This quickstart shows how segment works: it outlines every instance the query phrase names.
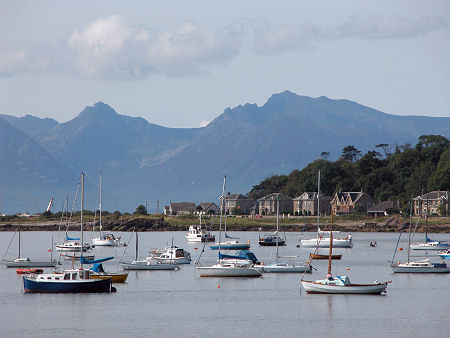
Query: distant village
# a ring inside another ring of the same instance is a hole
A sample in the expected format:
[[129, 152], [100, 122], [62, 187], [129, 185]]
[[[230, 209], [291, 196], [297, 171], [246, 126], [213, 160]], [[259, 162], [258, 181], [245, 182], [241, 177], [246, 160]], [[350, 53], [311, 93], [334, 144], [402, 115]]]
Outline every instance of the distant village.
[[[327, 196], [321, 193], [313, 192], [305, 192], [298, 197], [292, 198], [281, 193], [272, 193], [258, 200], [254, 200], [240, 193], [228, 193], [225, 197], [224, 212], [229, 215], [237, 215], [255, 217], [261, 217], [265, 215], [273, 215], [277, 213], [277, 201], [279, 205], [279, 213], [284, 215], [301, 216], [311, 216], [319, 214], [325, 216], [332, 215], [336, 216], [357, 213], [365, 213], [370, 217], [380, 217], [387, 216], [393, 213], [401, 213], [402, 207], [398, 201], [385, 201], [374, 203], [372, 197], [362, 191], [357, 192], [339, 192], [332, 196]], [[434, 216], [447, 216], [450, 212], [448, 191], [432, 191], [413, 198], [413, 216], [417, 217]], [[218, 205], [212, 202], [205, 202], [198, 205], [192, 202], [172, 202], [164, 208], [164, 214], [168, 216], [197, 214], [202, 215], [216, 215], [220, 213]]]

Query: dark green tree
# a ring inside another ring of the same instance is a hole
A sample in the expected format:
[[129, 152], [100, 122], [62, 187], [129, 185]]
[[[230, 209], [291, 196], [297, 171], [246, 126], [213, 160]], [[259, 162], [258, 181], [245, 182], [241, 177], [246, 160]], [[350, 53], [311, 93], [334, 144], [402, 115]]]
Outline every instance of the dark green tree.
[[147, 210], [145, 206], [144, 205], [140, 205], [136, 208], [136, 212], [135, 210], [134, 214], [139, 215], [147, 215]]

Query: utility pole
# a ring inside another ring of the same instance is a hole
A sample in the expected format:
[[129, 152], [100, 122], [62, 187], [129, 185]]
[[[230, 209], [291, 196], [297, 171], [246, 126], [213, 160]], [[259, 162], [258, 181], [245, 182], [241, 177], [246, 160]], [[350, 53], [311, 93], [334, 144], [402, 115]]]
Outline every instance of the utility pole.
[[159, 214], [159, 200], [157, 200], [156, 213]]

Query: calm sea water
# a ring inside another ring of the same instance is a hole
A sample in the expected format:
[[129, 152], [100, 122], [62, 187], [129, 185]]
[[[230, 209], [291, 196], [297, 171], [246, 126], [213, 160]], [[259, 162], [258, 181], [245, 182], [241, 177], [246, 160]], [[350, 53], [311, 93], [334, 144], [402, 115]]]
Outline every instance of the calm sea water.
[[[139, 271], [130, 273], [126, 284], [115, 284], [118, 292], [111, 294], [71, 295], [23, 294], [21, 277], [17, 276], [14, 269], [0, 268], [0, 337], [73, 337], [77, 336], [134, 337], [152, 336], [157, 337], [312, 337], [323, 336], [406, 337], [410, 336], [449, 337], [450, 275], [392, 274], [388, 262], [392, 257], [398, 234], [388, 233], [353, 233], [354, 245], [353, 249], [335, 249], [343, 255], [343, 260], [333, 262], [334, 274], [347, 274], [353, 283], [393, 280], [384, 296], [360, 295], [307, 295], [300, 287], [301, 274], [265, 274], [260, 278], [243, 279], [235, 278], [201, 278], [196, 275], [194, 264], [182, 266], [180, 271]], [[183, 232], [139, 233], [140, 256], [144, 257], [150, 248], [160, 248], [171, 242], [190, 251], [193, 259], [198, 259], [202, 245], [190, 244], [185, 240]], [[35, 259], [49, 257], [52, 236], [56, 239], [57, 234], [50, 232], [22, 232], [22, 254]], [[257, 257], [267, 263], [274, 257], [275, 248], [259, 247], [257, 243], [258, 232], [234, 232], [243, 241], [249, 240]], [[280, 255], [299, 255], [298, 261], [305, 261], [312, 249], [297, 248], [300, 233], [287, 233], [287, 246], [280, 248]], [[314, 266], [318, 271], [306, 275], [309, 280], [321, 278], [326, 274], [327, 261], [315, 261]], [[97, 258], [113, 255], [123, 256], [123, 248], [95, 248]], [[12, 232], [2, 232], [0, 236], [0, 250], [4, 253], [12, 238]], [[205, 264], [215, 262], [218, 253], [207, 248], [200, 261]], [[132, 260], [135, 251], [133, 237], [124, 257]], [[13, 241], [8, 254], [9, 258], [16, 256], [18, 241]], [[117, 271], [115, 262], [106, 262], [104, 267], [110, 271]], [[407, 246], [407, 235], [401, 241], [403, 261]], [[429, 236], [438, 239], [449, 239], [450, 235], [437, 234]], [[131, 233], [121, 233], [124, 241], [130, 240]], [[369, 241], [378, 241], [378, 248], [369, 247]], [[304, 238], [312, 238], [315, 234], [305, 233]]]

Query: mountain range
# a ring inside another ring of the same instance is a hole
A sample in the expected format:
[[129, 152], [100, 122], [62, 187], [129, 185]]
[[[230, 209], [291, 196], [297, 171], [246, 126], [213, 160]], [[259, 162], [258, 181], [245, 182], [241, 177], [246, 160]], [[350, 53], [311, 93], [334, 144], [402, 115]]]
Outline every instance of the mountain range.
[[402, 116], [387, 114], [348, 100], [333, 100], [326, 97], [311, 98], [286, 91], [271, 96], [264, 105], [247, 104], [227, 109], [207, 126], [200, 128], [169, 128], [149, 123], [144, 119], [119, 114], [107, 104], [100, 102], [86, 108], [75, 118], [63, 124], [48, 118], [43, 119], [27, 115], [20, 118], [8, 115], [0, 115], [0, 212], [42, 211], [52, 196], [55, 200], [54, 211], [60, 210], [67, 195], [73, 200], [81, 172], [86, 172], [86, 208], [93, 210], [97, 204], [99, 171], [103, 171], [103, 210], [134, 211], [137, 205], [147, 203], [149, 211], [155, 212], [156, 200], [160, 200], [160, 209], [170, 201], [218, 202], [223, 176], [227, 175], [228, 191], [245, 193], [267, 176], [274, 174], [286, 174], [320, 157], [322, 152], [330, 152], [330, 159], [337, 159], [345, 146], [352, 145], [364, 152], [375, 149], [375, 145], [383, 143], [393, 146], [409, 142], [414, 144], [420, 135], [435, 134], [450, 137], [450, 117]]

